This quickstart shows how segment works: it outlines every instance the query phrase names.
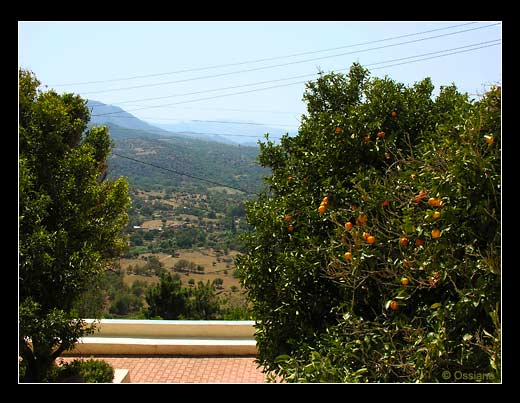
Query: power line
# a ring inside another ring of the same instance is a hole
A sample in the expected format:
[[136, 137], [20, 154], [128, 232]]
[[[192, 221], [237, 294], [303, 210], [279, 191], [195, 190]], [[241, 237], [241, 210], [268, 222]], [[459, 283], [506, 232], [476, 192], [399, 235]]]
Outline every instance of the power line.
[[132, 89], [145, 88], [198, 80], [225, 76], [279, 67], [331, 58], [353, 54], [393, 47], [438, 38], [481, 29], [499, 25], [499, 23], [478, 27], [439, 35], [392, 44], [355, 51], [309, 59], [284, 63], [275, 65], [265, 66], [248, 69], [205, 76], [196, 77], [179, 80], [133, 86], [92, 91], [83, 92], [83, 94], [93, 94], [127, 90]]
[[[210, 97], [200, 98], [173, 103], [150, 106], [134, 109], [126, 112], [131, 112], [148, 109], [159, 108], [176, 105], [213, 99], [236, 95], [237, 95], [283, 87], [300, 84], [305, 84], [307, 81], [299, 81], [290, 83], [250, 90], [227, 94], [223, 94]], [[500, 43], [493, 43], [485, 46], [473, 47], [477, 45], [468, 45], [474, 48], [443, 54], [410, 61], [373, 68], [372, 70], [374, 70], [422, 61], [429, 60], [437, 58], [476, 50], [498, 45]], [[386, 63], [413, 58], [435, 53], [446, 52], [447, 50], [444, 51], [432, 52], [425, 54], [390, 60], [366, 65], [367, 67], [372, 65]], [[124, 112], [126, 111], [118, 111], [116, 112], [109, 112], [101, 114], [94, 114], [91, 116], [102, 116], [115, 114]], [[495, 42], [500, 40], [489, 41], [491, 42]], [[348, 70], [346, 69], [342, 69], [337, 71]]]
[[168, 168], [136, 159], [131, 157], [125, 156], [112, 151], [112, 154], [116, 156], [146, 165], [150, 166], [170, 172], [179, 175], [202, 181], [208, 183], [215, 185], [232, 189], [245, 193], [248, 195], [257, 195], [257, 193], [236, 187], [220, 183], [215, 181], [189, 174], [181, 172]]
[[[262, 136], [264, 133], [256, 135], [235, 134], [227, 133], [210, 133], [206, 132], [182, 131], [171, 131], [163, 129], [161, 130], [138, 129], [122, 127], [113, 127], [110, 129], [116, 131], [133, 132], [137, 132], [162, 135], [166, 138], [170, 137], [164, 133], [165, 131], [171, 134], [178, 134], [185, 135], [190, 134], [199, 135], [220, 136], [243, 137], [257, 138]], [[281, 135], [272, 134], [268, 134], [274, 137], [278, 137]]]
[[[162, 99], [174, 98], [183, 96], [194, 95], [211, 92], [240, 88], [276, 82], [309, 77], [313, 77], [315, 74], [305, 74], [303, 75], [293, 76], [280, 79], [269, 80], [252, 83], [219, 88], [186, 93], [180, 94], [176, 94], [164, 96], [125, 101], [114, 102], [119, 105], [129, 103]], [[391, 62], [404, 60], [441, 53], [467, 48], [499, 41], [500, 39], [487, 41], [444, 50], [406, 57], [368, 64], [366, 67]], [[101, 108], [105, 106], [92, 105], [92, 108]], [[341, 69], [337, 71], [343, 71], [349, 69]]]
[[471, 22], [467, 23], [440, 28], [397, 36], [376, 40], [355, 44], [319, 50], [304, 52], [281, 56], [258, 59], [240, 62], [217, 65], [195, 68], [180, 70], [169, 72], [132, 76], [123, 78], [81, 82], [60, 84], [51, 85], [55, 87], [73, 85], [78, 85], [95, 84], [145, 78], [176, 74], [189, 72], [206, 70], [234, 66], [268, 61], [286, 58], [318, 53], [352, 47], [360, 46], [408, 37], [464, 26], [475, 24], [478, 22]]
[[[144, 117], [138, 118], [132, 115], [130, 116], [118, 116], [117, 119], [135, 119], [142, 120], [146, 119], [153, 120], [170, 120], [177, 121], [182, 120], [182, 122], [188, 122], [211, 123], [223, 124], [244, 125], [265, 126], [274, 127], [296, 128], [297, 126], [287, 124], [271, 123], [246, 122], [227, 121], [217, 120], [200, 120], [196, 119], [192, 120], [187, 120], [176, 118]], [[96, 114], [91, 116], [97, 116]], [[168, 130], [167, 128], [162, 130]]]
[[[285, 114], [292, 114], [290, 115], [300, 114], [300, 112], [275, 111], [269, 110], [257, 110], [245, 109], [225, 108], [221, 108], [211, 107], [207, 108], [199, 107], [177, 107], [177, 109], [181, 109], [202, 110], [210, 110], [223, 111], [255, 113], [262, 113]], [[146, 105], [133, 105], [131, 106], [141, 107], [148, 106]], [[147, 118], [150, 119], [160, 119], [158, 118]]]

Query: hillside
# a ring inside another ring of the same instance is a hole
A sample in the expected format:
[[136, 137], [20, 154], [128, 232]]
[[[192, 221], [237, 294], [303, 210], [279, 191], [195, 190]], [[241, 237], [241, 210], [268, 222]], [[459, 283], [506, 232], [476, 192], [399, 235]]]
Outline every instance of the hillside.
[[[199, 193], [216, 184], [198, 180], [193, 177], [205, 178], [209, 181], [257, 193], [262, 186], [262, 178], [269, 172], [256, 164], [258, 146], [243, 146], [237, 143], [229, 144], [231, 140], [226, 140], [217, 135], [204, 135], [191, 133], [189, 126], [178, 126], [179, 131], [189, 131], [185, 133], [173, 133], [145, 122], [116, 106], [108, 105], [88, 99], [88, 105], [93, 115], [89, 125], [107, 125], [115, 145], [109, 161], [109, 177], [127, 176], [131, 186], [145, 189], [164, 188], [170, 191], [178, 191]], [[131, 159], [139, 160], [146, 164], [137, 162]], [[198, 130], [195, 126], [191, 130]], [[158, 166], [168, 169], [159, 169]]]
[[[164, 138], [139, 137], [129, 138], [114, 136], [115, 146], [109, 161], [109, 177], [127, 176], [130, 184], [141, 188], [148, 189], [160, 187], [178, 191], [205, 193], [205, 189], [216, 185], [193, 178], [197, 177], [202, 178], [225, 185], [246, 190], [250, 193], [257, 193], [263, 185], [262, 178], [268, 174], [268, 170], [259, 166], [256, 162], [258, 147], [231, 146], [221, 143], [197, 140], [171, 136]], [[120, 156], [132, 158], [154, 166], [146, 165]], [[155, 166], [159, 166], [169, 170], [160, 169]], [[177, 173], [183, 173], [189, 176], [185, 176]]]

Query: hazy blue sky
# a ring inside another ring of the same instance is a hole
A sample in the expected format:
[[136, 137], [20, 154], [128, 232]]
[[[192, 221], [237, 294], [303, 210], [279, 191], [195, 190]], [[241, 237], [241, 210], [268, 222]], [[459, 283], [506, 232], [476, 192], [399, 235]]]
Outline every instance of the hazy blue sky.
[[[243, 22], [239, 21], [187, 22], [84, 22], [21, 22], [19, 26], [19, 66], [33, 71], [42, 83], [60, 92], [75, 92], [86, 98], [119, 106], [149, 122], [173, 122], [177, 120], [222, 120], [286, 125], [296, 127], [305, 107], [302, 101], [304, 82], [316, 78], [318, 70], [347, 72], [352, 62], [358, 61], [371, 71], [372, 76], [387, 76], [410, 85], [426, 77], [432, 78], [437, 93], [440, 86], [455, 83], [460, 90], [475, 94], [492, 84], [501, 82], [501, 24], [497, 21], [438, 21], [403, 22], [367, 21], [328, 21], [324, 22], [302, 21]], [[483, 47], [488, 47], [414, 63], [412, 56], [429, 57]], [[299, 82], [300, 83], [261, 91], [256, 89]], [[231, 66], [201, 69], [225, 64], [236, 64]], [[73, 84], [93, 81], [105, 81], [92, 84]], [[246, 91], [250, 92], [229, 96], [222, 95]], [[131, 77], [158, 74], [138, 79]], [[404, 35], [408, 36], [390, 40], [385, 39]], [[407, 63], [396, 66], [384, 67], [396, 63]], [[415, 35], [422, 31], [436, 31]]]

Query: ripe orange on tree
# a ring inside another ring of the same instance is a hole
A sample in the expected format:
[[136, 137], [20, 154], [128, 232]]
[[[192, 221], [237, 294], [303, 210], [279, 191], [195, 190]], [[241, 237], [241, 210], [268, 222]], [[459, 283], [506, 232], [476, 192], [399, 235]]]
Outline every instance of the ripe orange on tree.
[[417, 238], [415, 242], [415, 245], [419, 247], [420, 246], [424, 245], [424, 240], [420, 238]]
[[396, 117], [397, 116], [397, 112], [396, 111], [392, 111], [391, 114], [392, 117]]
[[431, 286], [435, 287], [440, 280], [440, 276], [438, 272], [435, 272], [430, 276], [428, 281]]
[[289, 232], [293, 232], [294, 231], [294, 227], [292, 224], [288, 226], [288, 230]]
[[326, 205], [322, 204], [321, 203], [318, 209], [318, 211], [320, 214], [324, 214], [325, 213], [327, 209]]
[[401, 280], [401, 284], [404, 285], [408, 285], [409, 283], [409, 279], [406, 277], [402, 277]]
[[292, 216], [288, 214], [284, 216], [284, 218], [285, 222], [289, 222], [292, 221]]
[[438, 219], [441, 215], [442, 214], [438, 211], [435, 211], [432, 216], [433, 216], [434, 219]]
[[351, 230], [353, 226], [352, 222], [348, 221], [350, 222], [346, 222], [345, 224], [345, 228], [348, 232], [349, 231]]
[[384, 200], [381, 204], [383, 207], [387, 207], [389, 205], [389, 201], [388, 200]]
[[388, 159], [390, 159], [391, 156], [390, 153], [386, 152], [385, 154], [385, 158]]
[[386, 137], [385, 136], [385, 132], [381, 131], [377, 133], [377, 137], [380, 138]]
[[346, 252], [344, 255], [344, 256], [347, 261], [351, 260], [353, 256], [351, 252]]
[[397, 311], [399, 307], [398, 303], [396, 302], [398, 301], [392, 300], [389, 305], [389, 308], [394, 311]]
[[424, 190], [422, 190], [414, 197], [413, 201], [416, 203], [418, 203], [422, 201], [427, 194], [428, 193]]
[[360, 214], [362, 215], [359, 215], [356, 221], [356, 225], [361, 226], [362, 226], [367, 223], [368, 217], [364, 214]]
[[368, 238], [370, 234], [367, 232], [363, 232], [362, 237], [363, 240], [367, 241]]
[[376, 239], [375, 236], [371, 235], [369, 235], [366, 240], [369, 244], [374, 244]]
[[494, 139], [493, 136], [489, 135], [485, 135], [484, 137], [486, 142], [488, 145], [492, 145], [494, 143]]
[[434, 238], [439, 238], [441, 236], [441, 232], [438, 228], [434, 228], [436, 229], [433, 229], [431, 233], [433, 239]]
[[407, 246], [409, 241], [408, 242], [408, 238], [406, 236], [402, 236], [399, 241], [399, 244], [403, 247]]
[[434, 207], [438, 207], [442, 206], [443, 202], [441, 199], [437, 198], [430, 197], [428, 201], [428, 204]]
[[335, 133], [338, 134], [342, 132], [342, 129], [340, 127], [336, 127], [335, 129]]

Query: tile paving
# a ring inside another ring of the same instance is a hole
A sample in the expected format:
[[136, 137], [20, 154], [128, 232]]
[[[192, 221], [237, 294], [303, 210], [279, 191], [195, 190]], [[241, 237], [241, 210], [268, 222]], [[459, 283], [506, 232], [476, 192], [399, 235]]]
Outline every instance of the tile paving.
[[[115, 368], [129, 370], [130, 383], [266, 383], [266, 376], [256, 362], [254, 356], [242, 357], [226, 357], [218, 356], [210, 357], [150, 356], [118, 356], [97, 356], [93, 358], [105, 360]], [[70, 361], [77, 357], [61, 357], [65, 361]]]

